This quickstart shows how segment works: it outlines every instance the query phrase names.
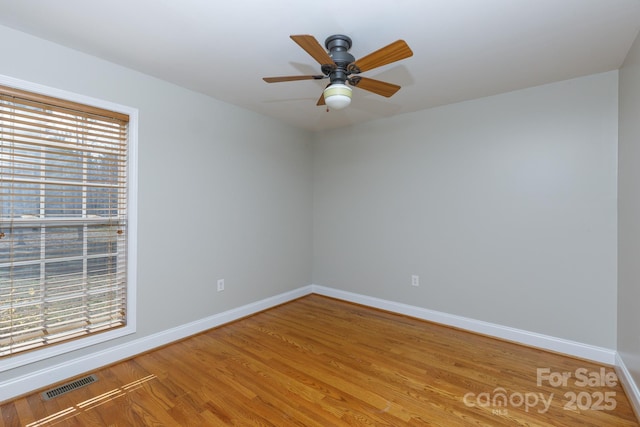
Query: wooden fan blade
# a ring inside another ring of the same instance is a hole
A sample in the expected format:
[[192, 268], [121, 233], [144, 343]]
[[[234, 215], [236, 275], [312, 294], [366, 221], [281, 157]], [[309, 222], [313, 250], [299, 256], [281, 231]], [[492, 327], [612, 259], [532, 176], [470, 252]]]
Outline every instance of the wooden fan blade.
[[350, 84], [357, 87], [377, 94], [386, 97], [390, 97], [396, 93], [401, 87], [397, 85], [369, 78], [357, 76], [349, 80]]
[[310, 55], [321, 65], [329, 64], [330, 65], [334, 64], [333, 60], [319, 42], [313, 36], [309, 35], [291, 35], [290, 38], [306, 51]]
[[317, 104], [315, 105], [320, 106], [322, 106], [326, 105], [325, 102], [324, 96], [324, 92], [323, 92], [318, 100]]
[[412, 56], [414, 54], [404, 40], [398, 40], [360, 59], [349, 65], [349, 71], [356, 74], [398, 61]]
[[303, 80], [310, 80], [314, 79], [317, 80], [327, 77], [323, 75], [299, 75], [297, 76], [290, 76], [268, 77], [264, 77], [263, 80], [268, 83], [272, 83], [292, 81]]

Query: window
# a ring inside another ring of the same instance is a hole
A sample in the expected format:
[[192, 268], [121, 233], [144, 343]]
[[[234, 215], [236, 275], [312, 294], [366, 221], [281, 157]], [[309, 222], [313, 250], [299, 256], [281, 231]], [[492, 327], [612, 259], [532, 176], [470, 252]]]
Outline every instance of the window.
[[5, 86], [0, 86], [0, 357], [20, 354], [29, 350], [46, 348], [54, 344], [76, 342], [78, 338], [126, 327], [131, 316], [128, 309], [129, 243], [130, 208], [129, 204], [130, 178], [129, 115]]

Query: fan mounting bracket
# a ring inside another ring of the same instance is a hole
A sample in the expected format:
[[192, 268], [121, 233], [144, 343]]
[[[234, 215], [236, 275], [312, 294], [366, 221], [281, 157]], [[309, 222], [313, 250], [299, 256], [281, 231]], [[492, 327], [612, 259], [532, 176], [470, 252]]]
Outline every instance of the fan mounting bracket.
[[352, 76], [354, 77], [349, 77], [348, 80], [349, 84], [350, 84], [353, 86], [357, 86], [360, 81], [361, 81], [362, 77], [358, 76]]
[[337, 34], [328, 37], [325, 41], [325, 46], [330, 52], [334, 50], [342, 50], [347, 51], [351, 48], [352, 44], [351, 38], [345, 35]]
[[329, 76], [336, 68], [336, 64], [332, 64], [325, 64], [321, 65], [321, 69], [322, 73], [326, 76]]
[[347, 70], [349, 74], [357, 74], [361, 73], [361, 71], [357, 66], [355, 63], [351, 63], [347, 66]]

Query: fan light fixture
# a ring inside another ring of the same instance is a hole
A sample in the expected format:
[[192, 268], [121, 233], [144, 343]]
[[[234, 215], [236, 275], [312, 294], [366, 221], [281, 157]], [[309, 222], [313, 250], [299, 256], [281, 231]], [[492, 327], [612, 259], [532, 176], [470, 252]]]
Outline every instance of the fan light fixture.
[[335, 83], [327, 87], [323, 92], [325, 103], [329, 108], [337, 110], [342, 109], [346, 107], [351, 103], [352, 93], [352, 89], [348, 86], [344, 84], [339, 83]]

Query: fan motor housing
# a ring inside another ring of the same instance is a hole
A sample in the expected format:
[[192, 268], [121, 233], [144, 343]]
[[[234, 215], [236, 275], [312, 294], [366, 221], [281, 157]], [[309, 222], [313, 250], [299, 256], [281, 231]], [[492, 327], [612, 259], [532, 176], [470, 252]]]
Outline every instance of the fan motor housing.
[[[325, 46], [329, 51], [329, 55], [334, 61], [336, 68], [334, 69], [326, 69], [330, 78], [331, 83], [343, 83], [347, 80], [350, 73], [347, 69], [348, 65], [355, 61], [355, 57], [348, 52], [352, 45], [352, 40], [346, 35], [337, 34], [328, 37], [325, 41]], [[323, 73], [325, 70], [323, 67]]]

